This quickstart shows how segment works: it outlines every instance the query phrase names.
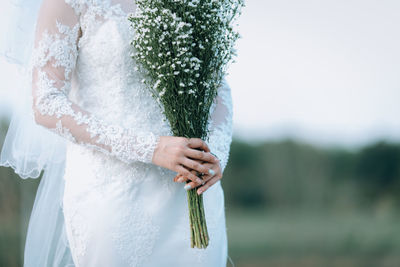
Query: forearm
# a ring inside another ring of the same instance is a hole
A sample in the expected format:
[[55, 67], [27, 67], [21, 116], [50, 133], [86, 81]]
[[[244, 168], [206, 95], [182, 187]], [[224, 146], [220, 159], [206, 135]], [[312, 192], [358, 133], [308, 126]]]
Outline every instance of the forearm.
[[[126, 129], [117, 125], [112, 124], [100, 119], [68, 100], [67, 96], [56, 88], [52, 91], [47, 89], [47, 94], [42, 95], [40, 98], [36, 98], [33, 106], [36, 122], [74, 143], [93, 148], [116, 157], [122, 161], [128, 163], [139, 161], [149, 163], [151, 162], [153, 153], [158, 141], [158, 136], [149, 132], [141, 133], [132, 129]], [[36, 88], [38, 90], [44, 90]]]

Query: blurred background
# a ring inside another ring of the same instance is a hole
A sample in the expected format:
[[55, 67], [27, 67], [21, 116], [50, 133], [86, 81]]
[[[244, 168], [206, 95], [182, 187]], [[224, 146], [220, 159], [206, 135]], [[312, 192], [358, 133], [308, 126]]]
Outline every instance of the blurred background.
[[[231, 147], [230, 161], [222, 181], [225, 194], [229, 248], [229, 254], [236, 266], [331, 267], [395, 267], [400, 266], [400, 18], [400, 2], [396, 0], [248, 0], [238, 25], [242, 37], [237, 44], [238, 56], [235, 64], [231, 65], [228, 78], [233, 94], [235, 137]], [[11, 169], [0, 167], [0, 266], [21, 266], [25, 233], [38, 181], [18, 179]], [[12, 87], [16, 78], [10, 65], [0, 61], [0, 146], [4, 139], [12, 111], [18, 100], [18, 93]]]

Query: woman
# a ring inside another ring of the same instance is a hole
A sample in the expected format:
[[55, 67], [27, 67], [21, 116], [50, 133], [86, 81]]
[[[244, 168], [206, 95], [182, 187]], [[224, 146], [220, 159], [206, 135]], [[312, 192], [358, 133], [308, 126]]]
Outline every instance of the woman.
[[[46, 170], [37, 194], [31, 218], [25, 250], [25, 266], [207, 266], [225, 266], [227, 257], [227, 241], [226, 236], [223, 192], [220, 182], [224, 168], [227, 163], [232, 133], [232, 113], [230, 89], [225, 80], [219, 89], [218, 96], [211, 110], [210, 137], [208, 143], [196, 138], [191, 139], [173, 137], [161, 109], [148, 90], [141, 82], [143, 78], [139, 73], [134, 71], [136, 63], [130, 56], [132, 49], [130, 42], [133, 32], [129, 25], [128, 17], [136, 8], [133, 0], [43, 0], [37, 18], [31, 65], [32, 108], [36, 124], [61, 136], [68, 141], [65, 154], [61, 149], [46, 154], [56, 153], [58, 160], [49, 156], [45, 164], [39, 164], [34, 175], [24, 174], [3, 155], [2, 164], [14, 167], [24, 177], [37, 177], [42, 167]], [[198, 194], [204, 194], [204, 203], [210, 239], [210, 245], [204, 250], [190, 248], [189, 218], [187, 209], [186, 190], [195, 187]], [[42, 151], [55, 145], [48, 139], [49, 144], [41, 146]], [[202, 180], [197, 177], [196, 172], [205, 174]], [[10, 151], [7, 139], [4, 150]], [[49, 196], [61, 196], [54, 200]]]

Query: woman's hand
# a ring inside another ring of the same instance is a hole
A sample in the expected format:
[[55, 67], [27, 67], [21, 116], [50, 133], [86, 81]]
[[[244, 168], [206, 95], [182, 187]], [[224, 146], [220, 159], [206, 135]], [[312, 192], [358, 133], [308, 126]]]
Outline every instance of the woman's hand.
[[[196, 181], [195, 183], [193, 180], [185, 185], [185, 189], [190, 190], [188, 189], [194, 188], [200, 186], [197, 190], [197, 193], [200, 195], [222, 178], [222, 172], [219, 160], [216, 160], [218, 161], [213, 163], [205, 162], [200, 163], [207, 168], [212, 170], [210, 174], [204, 174], [200, 183]], [[188, 181], [188, 179], [185, 175], [179, 174], [174, 178], [175, 183], [176, 182], [183, 182], [181, 183]], [[194, 175], [197, 175], [197, 171], [193, 170], [190, 172]]]
[[197, 184], [201, 184], [204, 181], [197, 176], [195, 171], [193, 174], [190, 170], [196, 171], [200, 173], [208, 174], [213, 165], [214, 164], [218, 163], [218, 159], [210, 153], [210, 149], [204, 141], [198, 138], [190, 138], [167, 136], [161, 136], [158, 144], [153, 154], [152, 162], [157, 165], [174, 171]]

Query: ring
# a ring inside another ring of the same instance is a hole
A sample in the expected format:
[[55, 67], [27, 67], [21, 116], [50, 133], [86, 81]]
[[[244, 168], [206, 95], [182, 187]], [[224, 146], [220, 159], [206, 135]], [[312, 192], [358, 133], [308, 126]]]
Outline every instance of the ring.
[[215, 175], [215, 171], [211, 169], [209, 169], [209, 174], [213, 176]]

